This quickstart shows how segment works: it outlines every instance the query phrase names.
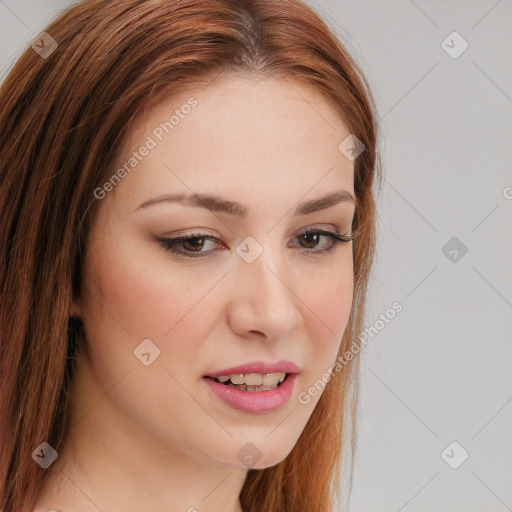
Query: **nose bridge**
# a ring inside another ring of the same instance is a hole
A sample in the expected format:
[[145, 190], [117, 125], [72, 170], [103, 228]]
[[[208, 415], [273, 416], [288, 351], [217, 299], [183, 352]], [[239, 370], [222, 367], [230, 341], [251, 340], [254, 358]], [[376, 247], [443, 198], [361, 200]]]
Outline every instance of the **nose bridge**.
[[[264, 247], [260, 244], [260, 254], [251, 262], [242, 255], [237, 263], [235, 271], [235, 280], [238, 290], [236, 294], [238, 305], [238, 311], [244, 311], [243, 318], [245, 329], [262, 331], [270, 337], [284, 337], [299, 326], [303, 320], [297, 307], [298, 299], [293, 290], [293, 277], [285, 257], [284, 251], [271, 242], [268, 236]], [[258, 248], [249, 245], [250, 249], [246, 254]], [[248, 247], [241, 244], [244, 249]]]

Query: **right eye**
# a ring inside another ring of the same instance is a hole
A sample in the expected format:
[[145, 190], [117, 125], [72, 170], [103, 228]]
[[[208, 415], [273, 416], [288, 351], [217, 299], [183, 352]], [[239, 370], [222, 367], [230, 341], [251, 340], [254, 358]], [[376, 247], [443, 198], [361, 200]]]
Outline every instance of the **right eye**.
[[[219, 239], [210, 235], [200, 234], [195, 234], [191, 236], [182, 236], [174, 238], [160, 238], [159, 240], [166, 251], [167, 251], [187, 257], [200, 257], [205, 256], [212, 251], [201, 251], [206, 241], [220, 242]], [[183, 247], [185, 250], [176, 248], [179, 246]]]

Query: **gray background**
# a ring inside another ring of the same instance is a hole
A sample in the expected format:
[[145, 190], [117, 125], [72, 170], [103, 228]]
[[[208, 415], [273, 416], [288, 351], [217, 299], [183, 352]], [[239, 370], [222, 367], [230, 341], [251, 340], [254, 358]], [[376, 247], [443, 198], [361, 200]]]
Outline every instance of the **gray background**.
[[[511, 0], [451, 1], [430, 0], [372, 1], [309, 0], [345, 43], [368, 77], [378, 103], [384, 178], [382, 194], [379, 198], [379, 238], [376, 264], [371, 285], [366, 325], [378, 329], [363, 351], [358, 446], [350, 512], [491, 512], [512, 511], [512, 334], [512, 177], [510, 148], [512, 140], [512, 4]], [[0, 0], [0, 78], [4, 77], [18, 55], [59, 11], [74, 3], [63, 0]], [[396, 300], [404, 309], [383, 327], [377, 322]], [[448, 36], [456, 30], [470, 46], [455, 59], [445, 51], [460, 52], [462, 40]], [[469, 455], [461, 465], [463, 450]]]

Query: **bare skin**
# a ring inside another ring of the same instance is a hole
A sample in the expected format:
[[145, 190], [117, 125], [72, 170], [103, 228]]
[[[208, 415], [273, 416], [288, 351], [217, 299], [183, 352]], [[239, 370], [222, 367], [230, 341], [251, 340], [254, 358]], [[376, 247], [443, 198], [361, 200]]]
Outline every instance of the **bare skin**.
[[[297, 204], [343, 189], [354, 195], [354, 165], [337, 148], [350, 132], [332, 106], [315, 90], [296, 81], [228, 76], [209, 85], [162, 99], [136, 121], [125, 144], [126, 158], [143, 145], [150, 133], [193, 95], [198, 104], [102, 199], [91, 233], [84, 264], [82, 293], [71, 313], [82, 317], [87, 347], [79, 353], [72, 396], [72, 431], [52, 470], [52, 477], [42, 490], [33, 512], [55, 509], [65, 512], [219, 512], [242, 512], [239, 497], [248, 469], [237, 453], [250, 441], [262, 454], [255, 468], [265, 468], [279, 463], [291, 452], [321, 395], [317, 394], [305, 406], [297, 400], [300, 392], [308, 389], [334, 362], [351, 309], [353, 289], [352, 242], [338, 244], [322, 235], [316, 241], [299, 236], [307, 227], [350, 235], [355, 206], [348, 201], [305, 215], [292, 215]], [[226, 405], [203, 383], [206, 373], [255, 360], [274, 362], [282, 359], [294, 362], [300, 369], [291, 398], [282, 408], [266, 413], [246, 413]], [[211, 193], [247, 206], [246, 218], [167, 201], [139, 208], [140, 204], [164, 193]], [[192, 229], [219, 239], [177, 247], [190, 253], [195, 245], [201, 257], [182, 256], [166, 250], [158, 239], [190, 234]], [[235, 250], [249, 235], [264, 249], [260, 256], [249, 264]], [[160, 355], [147, 367], [133, 353], [145, 338], [160, 349]]]

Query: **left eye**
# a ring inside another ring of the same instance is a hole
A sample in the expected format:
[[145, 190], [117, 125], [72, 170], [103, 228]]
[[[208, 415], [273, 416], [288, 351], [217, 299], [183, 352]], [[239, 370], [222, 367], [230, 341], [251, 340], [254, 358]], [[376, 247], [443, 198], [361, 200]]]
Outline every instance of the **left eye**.
[[[191, 235], [167, 239], [163, 238], [158, 239], [165, 250], [187, 257], [200, 257], [207, 256], [211, 251], [201, 251], [206, 240], [220, 243], [219, 239], [210, 235], [195, 233]], [[318, 246], [318, 241], [322, 237], [329, 239], [330, 243], [327, 248], [319, 250], [311, 250], [305, 251], [312, 253], [328, 253], [334, 250], [337, 245], [348, 243], [352, 241], [352, 236], [333, 232], [314, 229], [315, 230], [307, 230], [296, 236], [307, 243], [312, 242], [312, 247]], [[185, 250], [176, 247], [182, 246]], [[305, 248], [309, 250], [311, 246]]]

